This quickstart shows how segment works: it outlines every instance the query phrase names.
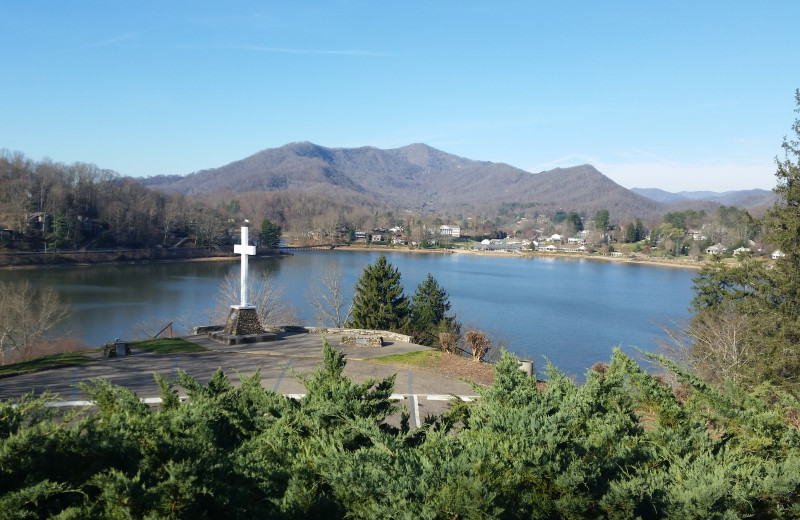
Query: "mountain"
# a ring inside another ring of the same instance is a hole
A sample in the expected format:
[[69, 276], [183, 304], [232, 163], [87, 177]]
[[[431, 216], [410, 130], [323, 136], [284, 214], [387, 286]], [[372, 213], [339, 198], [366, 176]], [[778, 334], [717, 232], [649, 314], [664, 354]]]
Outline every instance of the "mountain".
[[706, 201], [728, 206], [735, 206], [745, 208], [755, 208], [771, 206], [775, 200], [775, 196], [772, 191], [759, 189], [720, 192], [704, 191], [683, 191], [674, 193], [654, 188], [631, 188], [633, 192], [664, 204], [673, 204], [688, 201]]
[[174, 191], [189, 195], [199, 195], [218, 192], [295, 192], [339, 202], [361, 201], [393, 209], [436, 214], [496, 215], [500, 208], [520, 206], [545, 215], [560, 209], [592, 215], [599, 209], [607, 209], [620, 220], [636, 218], [655, 218], [665, 213], [665, 205], [621, 187], [590, 165], [554, 169], [537, 173], [531, 173], [506, 164], [472, 160], [450, 154], [423, 144], [415, 144], [395, 149], [361, 148], [327, 148], [306, 141], [265, 150], [218, 168], [200, 171], [176, 178], [159, 176], [142, 179], [143, 184], [165, 191]]

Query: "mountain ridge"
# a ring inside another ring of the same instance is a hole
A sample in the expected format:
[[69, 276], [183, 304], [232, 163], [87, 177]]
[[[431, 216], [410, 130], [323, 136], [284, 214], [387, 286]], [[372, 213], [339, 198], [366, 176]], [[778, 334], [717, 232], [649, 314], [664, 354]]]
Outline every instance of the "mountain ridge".
[[673, 204], [691, 201], [704, 201], [717, 203], [721, 205], [733, 205], [747, 208], [771, 206], [775, 200], [775, 195], [773, 191], [761, 189], [739, 190], [731, 190], [723, 192], [705, 191], [689, 191], [671, 192], [656, 188], [643, 188], [633, 187], [631, 191], [661, 203], [668, 204]]
[[591, 217], [597, 210], [606, 209], [620, 221], [657, 218], [669, 211], [669, 205], [622, 187], [589, 164], [565, 167], [532, 173], [507, 164], [473, 160], [447, 153], [423, 143], [416, 143], [398, 148], [384, 149], [368, 146], [353, 148], [330, 148], [304, 141], [266, 149], [218, 168], [201, 170], [182, 176], [159, 176], [140, 179], [143, 184], [164, 191], [173, 191], [188, 195], [207, 195], [214, 192], [297, 192], [348, 204], [361, 200], [368, 206], [380, 206], [425, 214], [495, 215], [503, 208], [526, 207], [540, 214], [551, 214], [558, 210], [578, 212]]

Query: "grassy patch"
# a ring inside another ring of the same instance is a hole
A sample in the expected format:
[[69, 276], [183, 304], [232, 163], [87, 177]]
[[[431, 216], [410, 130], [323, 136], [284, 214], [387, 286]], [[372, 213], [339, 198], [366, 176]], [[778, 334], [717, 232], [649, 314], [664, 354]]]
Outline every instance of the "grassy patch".
[[443, 353], [441, 351], [433, 350], [425, 350], [421, 351], [417, 351], [404, 354], [399, 354], [383, 356], [368, 359], [368, 361], [384, 364], [400, 364], [424, 367], [435, 363]]
[[70, 365], [80, 365], [94, 360], [78, 352], [72, 352], [70, 353], [62, 353], [50, 355], [30, 360], [24, 361], [2, 366], [0, 366], [0, 374], [16, 374], [59, 366]]
[[129, 344], [131, 348], [159, 354], [186, 353], [190, 353], [203, 352], [207, 350], [206, 348], [179, 338], [156, 338], [132, 342]]

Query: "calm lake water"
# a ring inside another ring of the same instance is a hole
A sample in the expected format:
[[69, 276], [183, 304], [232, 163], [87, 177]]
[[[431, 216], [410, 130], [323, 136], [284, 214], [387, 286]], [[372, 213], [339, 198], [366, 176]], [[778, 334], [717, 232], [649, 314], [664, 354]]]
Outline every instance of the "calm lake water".
[[[545, 366], [545, 357], [565, 372], [580, 377], [595, 361], [608, 361], [615, 345], [630, 353], [632, 345], [647, 351], [656, 349], [654, 338], [666, 337], [658, 325], [688, 316], [693, 270], [604, 262], [599, 260], [544, 257], [494, 257], [459, 254], [424, 254], [386, 253], [388, 260], [400, 270], [405, 291], [410, 296], [430, 272], [449, 293], [453, 309], [467, 330], [474, 328], [483, 330], [520, 356], [532, 359], [539, 371]], [[220, 281], [231, 271], [238, 277], [238, 260], [144, 265], [123, 265], [24, 271], [0, 271], [0, 280], [29, 280], [33, 286], [53, 286], [72, 307], [71, 332], [94, 347], [118, 337], [125, 338], [151, 336], [172, 319], [184, 331], [195, 325], [208, 324], [219, 290]], [[278, 258], [250, 258], [251, 273], [268, 270], [285, 290], [284, 297], [299, 310], [302, 323], [313, 324], [313, 310], [306, 302], [310, 281], [321, 276], [330, 262], [340, 265], [344, 286], [352, 295], [352, 288], [366, 265], [373, 263], [380, 253], [348, 251], [315, 251]]]

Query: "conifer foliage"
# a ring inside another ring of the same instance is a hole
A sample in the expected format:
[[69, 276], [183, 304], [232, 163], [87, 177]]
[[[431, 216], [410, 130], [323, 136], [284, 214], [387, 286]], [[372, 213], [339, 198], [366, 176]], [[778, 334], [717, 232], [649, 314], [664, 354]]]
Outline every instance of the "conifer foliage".
[[[762, 263], [754, 260], [746, 260], [734, 268], [718, 262], [706, 266], [695, 280], [694, 316], [688, 332], [693, 344], [688, 356], [701, 375], [725, 373], [725, 369], [733, 369], [733, 378], [746, 386], [754, 387], [764, 383], [780, 386], [787, 390], [800, 392], [800, 278], [800, 119], [796, 119], [792, 128], [794, 135], [783, 142], [784, 158], [777, 161], [777, 185], [774, 191], [777, 197], [774, 207], [765, 215], [766, 242], [776, 245], [784, 255], [776, 261], [773, 269], [766, 269]], [[795, 93], [796, 111], [800, 113], [800, 90]]]
[[448, 333], [458, 335], [461, 325], [456, 321], [456, 317], [448, 315], [451, 305], [447, 291], [441, 286], [429, 272], [426, 279], [419, 285], [411, 300], [411, 324], [412, 332], [417, 343], [430, 346], [439, 346], [439, 333]]
[[[671, 390], [617, 350], [604, 373], [589, 372], [582, 386], [549, 365], [545, 389], [519, 370], [517, 359], [505, 352], [496, 366], [493, 386], [477, 389], [482, 397], [476, 402], [457, 402], [444, 416], [429, 418], [420, 429], [409, 431], [406, 419], [397, 429], [384, 421], [397, 410], [391, 399], [395, 378], [355, 382], [343, 375], [347, 359], [324, 341], [324, 364], [315, 372], [302, 378], [308, 394], [298, 401], [262, 388], [259, 371], [250, 376], [239, 375], [238, 387], [218, 370], [204, 386], [181, 371], [175, 382], [157, 377], [164, 401], [160, 408], [149, 408], [132, 392], [100, 380], [85, 388], [97, 404], [97, 411], [59, 417], [45, 408], [50, 397], [25, 397], [15, 404], [0, 401], [0, 518], [184, 518], [188, 519], [315, 518], [795, 518], [800, 517], [800, 436], [796, 425], [800, 403], [775, 391], [765, 400], [733, 385], [712, 387], [664, 359], [659, 361], [675, 372], [688, 398], [679, 402]], [[186, 403], [177, 399], [174, 383], [190, 397]]]
[[258, 238], [261, 244], [267, 248], [274, 249], [279, 246], [282, 235], [282, 230], [278, 225], [265, 218], [262, 222], [260, 231], [258, 234]]
[[410, 310], [409, 301], [400, 282], [400, 272], [388, 261], [384, 255], [380, 255], [373, 265], [367, 266], [355, 286], [352, 314], [347, 324], [348, 328], [395, 331], [401, 331], [407, 329]]

